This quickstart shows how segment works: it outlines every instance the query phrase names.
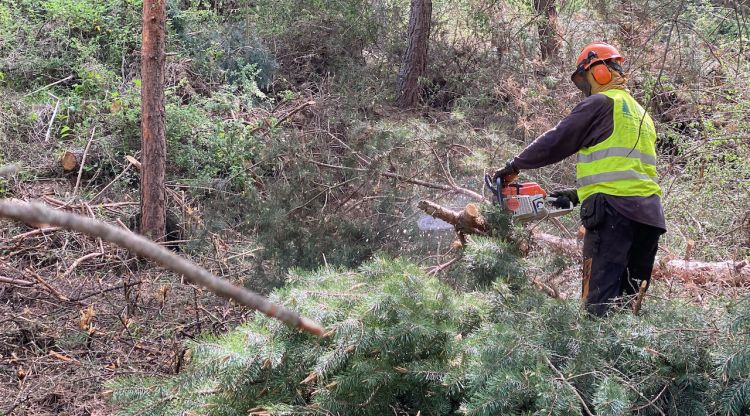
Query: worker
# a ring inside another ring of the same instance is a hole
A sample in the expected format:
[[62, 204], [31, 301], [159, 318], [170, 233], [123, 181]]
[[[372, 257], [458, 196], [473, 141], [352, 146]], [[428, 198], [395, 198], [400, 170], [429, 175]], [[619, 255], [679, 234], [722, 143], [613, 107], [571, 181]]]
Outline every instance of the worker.
[[538, 168], [558, 162], [577, 152], [576, 175], [578, 189], [566, 189], [550, 193], [559, 207], [581, 204], [580, 216], [584, 228], [582, 298], [589, 314], [604, 316], [613, 304], [634, 299], [643, 281], [646, 290], [650, 281], [659, 238], [666, 230], [661, 198], [661, 189], [656, 180], [656, 133], [652, 119], [628, 91], [622, 65], [624, 59], [614, 46], [596, 41], [586, 46], [577, 58], [577, 66], [570, 79], [586, 97], [557, 125], [537, 138], [503, 168], [496, 171], [493, 182], [500, 177], [506, 183], [514, 179], [520, 170]]

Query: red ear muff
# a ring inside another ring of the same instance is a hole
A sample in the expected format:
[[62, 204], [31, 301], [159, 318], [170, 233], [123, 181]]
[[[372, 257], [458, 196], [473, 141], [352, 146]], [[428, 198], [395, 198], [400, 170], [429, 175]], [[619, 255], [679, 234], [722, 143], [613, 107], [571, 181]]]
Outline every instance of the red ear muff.
[[609, 83], [612, 79], [612, 75], [610, 70], [606, 64], [602, 63], [594, 66], [591, 69], [592, 75], [594, 79], [597, 83], [601, 85], [605, 85]]

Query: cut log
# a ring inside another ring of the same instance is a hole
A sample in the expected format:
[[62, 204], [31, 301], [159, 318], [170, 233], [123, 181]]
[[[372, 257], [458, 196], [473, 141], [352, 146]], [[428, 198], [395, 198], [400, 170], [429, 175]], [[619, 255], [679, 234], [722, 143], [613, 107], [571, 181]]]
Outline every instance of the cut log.
[[77, 171], [82, 159], [83, 154], [83, 150], [75, 149], [77, 150], [66, 150], [63, 155], [61, 159], [61, 164], [64, 172], [70, 172]]
[[707, 262], [699, 261], [687, 261], [680, 259], [657, 259], [654, 273], [656, 277], [677, 277], [687, 283], [693, 283], [699, 285], [704, 285], [708, 283], [722, 283], [727, 286], [741, 287], [750, 286], [750, 267], [747, 266], [747, 261], [736, 262], [732, 261]]
[[[656, 257], [653, 274], [655, 279], [667, 279], [677, 277], [687, 283], [699, 285], [716, 284], [745, 287], [750, 286], [750, 265], [746, 260], [737, 262], [731, 260], [714, 262], [690, 261], [683, 259], [676, 259], [672, 256]], [[418, 207], [429, 215], [442, 220], [454, 226], [460, 239], [467, 234], [486, 234], [487, 224], [476, 205], [470, 204], [462, 211], [455, 211], [432, 202], [423, 200], [419, 202]], [[574, 238], [564, 238], [541, 232], [534, 232], [531, 241], [537, 244], [550, 248], [574, 258], [581, 258], [582, 244]], [[579, 235], [585, 234], [585, 230], [579, 230]], [[463, 244], [457, 244], [458, 248]]]
[[[677, 277], [686, 282], [702, 285], [710, 283], [720, 283], [729, 286], [750, 286], [750, 267], [746, 261], [735, 262], [731, 260], [714, 262], [707, 262], [672, 258], [671, 256], [656, 257], [653, 275], [656, 279]], [[578, 244], [576, 240], [563, 238], [548, 234], [539, 232], [534, 234], [533, 241], [572, 256], [581, 256], [582, 245]]]

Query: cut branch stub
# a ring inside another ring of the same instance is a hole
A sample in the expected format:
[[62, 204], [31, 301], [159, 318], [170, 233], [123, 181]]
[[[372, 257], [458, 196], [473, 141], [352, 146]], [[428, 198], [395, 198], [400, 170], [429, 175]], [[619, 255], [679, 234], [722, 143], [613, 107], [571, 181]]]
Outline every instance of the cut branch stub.
[[487, 225], [478, 208], [474, 203], [467, 204], [463, 211], [456, 211], [449, 209], [430, 201], [423, 200], [418, 203], [418, 207], [423, 211], [429, 215], [444, 221], [454, 226], [457, 232], [465, 234], [486, 234], [487, 229]]

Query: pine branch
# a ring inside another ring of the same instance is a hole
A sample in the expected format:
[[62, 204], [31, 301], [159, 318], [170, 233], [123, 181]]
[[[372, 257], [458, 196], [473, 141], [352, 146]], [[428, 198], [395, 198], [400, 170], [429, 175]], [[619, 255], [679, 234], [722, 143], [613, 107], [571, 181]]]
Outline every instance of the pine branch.
[[583, 398], [577, 390], [567, 379], [564, 375], [558, 368], [554, 366], [545, 353], [542, 353], [542, 356], [549, 367], [557, 374], [559, 378], [565, 385], [569, 387], [576, 397], [581, 405], [584, 411], [587, 416], [594, 416]]

